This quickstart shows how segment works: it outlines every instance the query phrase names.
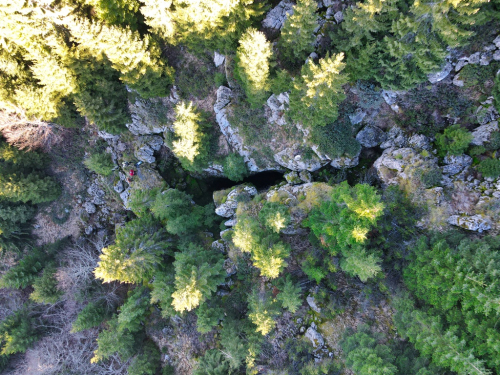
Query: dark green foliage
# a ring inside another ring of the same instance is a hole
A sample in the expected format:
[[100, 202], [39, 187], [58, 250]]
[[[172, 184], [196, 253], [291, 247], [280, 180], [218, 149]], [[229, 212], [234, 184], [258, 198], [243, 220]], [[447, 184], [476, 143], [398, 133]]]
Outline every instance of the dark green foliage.
[[131, 332], [126, 329], [122, 330], [119, 329], [119, 324], [116, 316], [107, 322], [108, 327], [99, 333], [97, 340], [98, 347], [94, 352], [94, 356], [91, 360], [91, 363], [96, 363], [106, 359], [116, 353], [124, 362], [135, 354], [137, 342], [136, 341], [137, 335]]
[[490, 134], [490, 138], [486, 146], [487, 148], [487, 150], [494, 151], [500, 149], [500, 133], [499, 131], [495, 131]]
[[234, 373], [231, 370], [228, 361], [225, 359], [223, 354], [218, 350], [208, 350], [205, 354], [200, 360], [197, 369], [193, 373], [193, 375], [229, 375]]
[[248, 170], [243, 157], [236, 153], [231, 153], [225, 158], [223, 167], [224, 169], [224, 173], [226, 177], [233, 181], [237, 182], [242, 180], [248, 176]]
[[349, 119], [346, 116], [338, 119], [334, 122], [323, 127], [318, 127], [312, 128], [310, 136], [313, 143], [319, 146], [319, 150], [324, 154], [328, 155], [333, 158], [343, 156], [353, 157], [359, 153], [361, 146], [354, 136], [354, 131]]
[[170, 264], [166, 266], [164, 270], [161, 270], [156, 273], [153, 282], [152, 281], [151, 302], [152, 304], [156, 304], [160, 307], [162, 316], [165, 318], [176, 315], [176, 312], [173, 307], [172, 302], [173, 300], [172, 295], [175, 290], [174, 286], [175, 274], [174, 266]]
[[32, 248], [30, 252], [21, 259], [18, 264], [12, 267], [4, 274], [0, 280], [0, 285], [5, 288], [25, 288], [35, 282], [39, 273], [43, 268], [48, 260], [49, 260], [46, 254], [39, 248]]
[[119, 79], [119, 73], [115, 70], [111, 68], [110, 63], [105, 57], [94, 58], [87, 53], [82, 53], [77, 50], [70, 66], [78, 77], [78, 85], [74, 93], [74, 103], [78, 111], [84, 116], [97, 125], [99, 129], [114, 134], [118, 134], [126, 130], [125, 124], [131, 122], [130, 116], [127, 105], [127, 91], [124, 84]]
[[175, 189], [169, 189], [157, 195], [155, 200], [151, 207], [151, 211], [156, 218], [166, 222], [166, 228], [168, 232], [176, 235], [191, 234], [202, 226], [204, 218], [203, 215], [204, 211], [203, 208], [192, 203], [192, 197], [185, 193]]
[[421, 171], [421, 180], [425, 187], [426, 188], [430, 188], [440, 184], [443, 176], [441, 170], [437, 168], [433, 169], [426, 169]]
[[266, 202], [262, 207], [259, 213], [259, 221], [269, 229], [276, 233], [278, 233], [289, 225], [291, 220], [289, 211], [287, 206], [278, 203], [270, 202]]
[[138, 11], [141, 4], [136, 0], [86, 0], [86, 2], [92, 6], [96, 16], [103, 21], [112, 25], [117, 25], [130, 26], [134, 31], [137, 27], [138, 17]]
[[170, 245], [166, 230], [161, 227], [160, 223], [150, 215], [145, 216], [128, 222], [125, 226], [117, 229], [115, 244], [109, 246], [103, 249], [101, 254], [99, 263], [94, 272], [96, 277], [107, 282], [118, 280], [122, 282], [135, 283], [149, 280], [153, 275], [159, 265], [162, 261], [162, 257], [170, 253]]
[[35, 328], [33, 320], [26, 306], [25, 306], [8, 317], [0, 324], [0, 349], [1, 347], [0, 355], [8, 355], [26, 351], [30, 345], [37, 341], [39, 334]]
[[137, 356], [133, 358], [127, 370], [127, 375], [156, 375], [157, 371], [160, 367], [161, 363], [161, 354], [155, 344], [151, 341], [147, 341], [142, 348], [141, 352]]
[[367, 109], [374, 109], [379, 107], [384, 102], [381, 89], [371, 82], [365, 81], [357, 81], [355, 87], [359, 101], [359, 107]]
[[145, 322], [145, 320], [149, 314], [150, 300], [150, 296], [149, 289], [145, 287], [138, 287], [129, 293], [128, 297], [124, 304], [119, 308], [118, 323], [118, 330], [124, 331], [126, 329], [132, 332], [136, 332], [140, 330]]
[[498, 112], [499, 110], [500, 112], [500, 74], [497, 74], [495, 78], [492, 93], [494, 100], [494, 104]]
[[202, 333], [206, 333], [211, 331], [213, 327], [217, 326], [221, 320], [224, 320], [224, 310], [218, 306], [216, 306], [210, 301], [205, 302], [207, 303], [202, 304], [198, 307], [196, 311], [197, 319], [197, 328], [198, 332]]
[[380, 340], [380, 335], [372, 335], [368, 326], [358, 326], [358, 333], [351, 333], [342, 341], [342, 347], [345, 357], [345, 363], [350, 368], [358, 375], [369, 375], [373, 374], [384, 375], [392, 375], [397, 373], [397, 369], [392, 362], [394, 361], [394, 356], [388, 346], [378, 344], [377, 341]]
[[485, 177], [489, 177], [496, 178], [500, 176], [500, 160], [496, 159], [486, 159], [482, 161], [481, 161], [477, 167], [477, 170]]
[[112, 168], [113, 170], [114, 165], [111, 158], [111, 155], [103, 152], [99, 152], [95, 153], [92, 153], [89, 158], [85, 159], [84, 163], [87, 168], [96, 173], [100, 175], [107, 176], [113, 173]]
[[[500, 268], [500, 243], [496, 237], [487, 237], [473, 241], [448, 236], [445, 240], [440, 237], [430, 240], [422, 237], [418, 242], [410, 262], [404, 273], [405, 285], [426, 305], [434, 308], [429, 310], [415, 309], [410, 302], [403, 302], [400, 316], [402, 327], [409, 332], [408, 337], [422, 353], [421, 347], [425, 348], [423, 354], [432, 355], [435, 363], [444, 365], [457, 372], [459, 368], [468, 368], [478, 360], [497, 370], [500, 368], [499, 353], [500, 334], [495, 328], [500, 312], [498, 297], [500, 286], [497, 275]], [[461, 353], [471, 359], [461, 358], [450, 360], [438, 356], [446, 356], [446, 350], [436, 353], [437, 361], [431, 351], [436, 349], [426, 342], [435, 336], [437, 344], [441, 339], [450, 348], [460, 348]], [[422, 326], [429, 326], [422, 338], [419, 332]]]
[[464, 81], [464, 87], [468, 88], [472, 87], [476, 87], [483, 92], [485, 84], [488, 80], [496, 80], [496, 73], [500, 67], [499, 63], [493, 61], [492, 63], [487, 66], [476, 64], [469, 64], [465, 66], [461, 69], [459, 74], [460, 80]]
[[336, 255], [339, 251], [343, 256], [341, 263], [342, 269], [352, 275], [359, 276], [362, 281], [375, 276], [381, 269], [379, 264], [380, 259], [375, 252], [367, 252], [365, 246], [368, 234], [383, 213], [384, 206], [374, 187], [362, 184], [350, 188], [346, 181], [334, 187], [330, 201], [323, 202], [320, 207], [313, 210], [304, 224], [309, 227], [331, 255]]
[[131, 192], [130, 197], [128, 203], [129, 208], [138, 216], [141, 217], [147, 213], [161, 191], [161, 188], [154, 188], [152, 189], [135, 189]]
[[[178, 88], [183, 99], [200, 98], [206, 98], [213, 89], [216, 84], [215, 79], [218, 76], [214, 76], [214, 69], [212, 63], [206, 63], [201, 60], [186, 62], [181, 69], [177, 70], [176, 79], [175, 83]], [[225, 76], [222, 74], [222, 80], [225, 80]], [[221, 82], [217, 87], [223, 84]]]
[[454, 125], [449, 127], [444, 130], [443, 134], [436, 134], [436, 146], [438, 147], [438, 151], [441, 156], [450, 155], [459, 155], [463, 153], [468, 147], [473, 138], [471, 133], [457, 125]]
[[104, 304], [105, 303], [98, 303], [90, 302], [79, 312], [77, 318], [73, 323], [72, 328], [72, 332], [79, 332], [88, 329], [96, 327], [103, 323], [103, 321], [109, 318], [109, 313]]
[[249, 330], [249, 325], [248, 321], [239, 321], [230, 319], [224, 322], [223, 328], [221, 331], [221, 340], [220, 340], [226, 359], [229, 363], [230, 368], [233, 370], [238, 370], [244, 362], [248, 354], [248, 341], [245, 333]]
[[292, 87], [292, 78], [288, 72], [289, 71], [287, 71], [283, 69], [277, 71], [275, 76], [271, 79], [271, 90], [273, 94], [278, 95], [281, 93], [290, 91]]
[[53, 304], [57, 302], [63, 293], [58, 287], [58, 282], [56, 278], [55, 274], [57, 270], [53, 265], [50, 265], [45, 267], [41, 276], [35, 279], [33, 285], [34, 291], [30, 294], [30, 299], [38, 303]]
[[301, 299], [302, 289], [298, 285], [294, 284], [292, 280], [288, 274], [285, 278], [279, 279], [277, 285], [281, 292], [277, 295], [277, 299], [281, 304], [282, 308], [288, 309], [291, 313], [295, 313], [302, 304], [302, 297]]

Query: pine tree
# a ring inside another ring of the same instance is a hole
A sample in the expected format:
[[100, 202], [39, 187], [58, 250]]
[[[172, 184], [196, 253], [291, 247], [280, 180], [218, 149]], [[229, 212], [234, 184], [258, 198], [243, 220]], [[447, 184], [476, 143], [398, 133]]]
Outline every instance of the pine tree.
[[141, 5], [139, 1], [135, 0], [85, 0], [86, 3], [92, 6], [95, 16], [101, 20], [111, 25], [115, 25], [130, 26], [133, 30], [137, 29], [137, 14]]
[[291, 220], [290, 215], [288, 211], [288, 207], [284, 205], [278, 203], [270, 202], [266, 202], [263, 206], [259, 213], [259, 220], [266, 226], [274, 232], [278, 233], [282, 230], [288, 226]]
[[156, 272], [152, 285], [153, 290], [151, 292], [151, 304], [158, 304], [161, 310], [162, 317], [167, 318], [176, 315], [177, 313], [174, 309], [172, 303], [173, 300], [172, 295], [175, 290], [174, 286], [175, 276], [175, 270], [173, 265], [169, 264], [164, 267], [165, 269]]
[[138, 287], [129, 293], [128, 297], [124, 304], [119, 309], [117, 329], [121, 331], [127, 330], [131, 332], [136, 332], [140, 331], [149, 313], [150, 301], [150, 296], [149, 289], [143, 286], [142, 287]]
[[88, 329], [92, 328], [97, 327], [103, 323], [110, 316], [108, 311], [102, 302], [100, 303], [89, 302], [78, 314], [77, 319], [73, 323], [71, 332], [79, 332]]
[[215, 306], [208, 301], [206, 303], [202, 304], [198, 307], [196, 311], [197, 319], [197, 331], [201, 333], [207, 333], [211, 331], [213, 327], [218, 325], [220, 321], [224, 319], [224, 311], [220, 306]]
[[345, 99], [345, 95], [342, 87], [347, 81], [347, 76], [341, 73], [345, 66], [342, 61], [345, 54], [341, 53], [331, 57], [329, 56], [319, 60], [318, 66], [310, 60], [302, 68], [300, 78], [296, 79], [290, 97], [290, 108], [289, 115], [292, 120], [311, 127], [324, 126], [335, 121], [338, 116], [338, 103]]
[[5, 288], [11, 288], [16, 289], [21, 288], [25, 288], [33, 284], [37, 278], [38, 274], [44, 267], [49, 258], [45, 252], [38, 248], [34, 248], [19, 261], [16, 265], [12, 267], [6, 272], [2, 276], [0, 280], [0, 285]]
[[133, 358], [127, 370], [127, 375], [155, 375], [160, 367], [161, 363], [161, 353], [153, 342], [148, 340], [143, 346], [141, 352], [137, 356]]
[[230, 368], [229, 364], [224, 357], [224, 355], [218, 350], [211, 349], [207, 351], [200, 361], [196, 370], [194, 370], [193, 375], [230, 375], [234, 373]]
[[168, 254], [169, 245], [166, 231], [161, 226], [158, 222], [148, 215], [125, 224], [124, 227], [117, 229], [115, 244], [102, 249], [99, 262], [94, 272], [96, 277], [106, 282], [117, 281], [128, 283], [137, 283], [149, 280], [153, 275], [158, 266], [161, 262], [164, 255]]
[[286, 279], [280, 279], [278, 285], [280, 292], [277, 296], [277, 300], [281, 303], [282, 308], [288, 309], [291, 313], [295, 313], [302, 304], [301, 293], [302, 295], [302, 290], [299, 286], [294, 284], [289, 275], [287, 275]]
[[126, 361], [135, 354], [136, 341], [133, 333], [127, 330], [123, 330], [119, 329], [119, 324], [116, 316], [107, 322], [108, 327], [99, 333], [97, 340], [97, 348], [94, 352], [94, 355], [91, 360], [91, 363], [98, 363], [108, 358], [116, 353], [122, 361]]
[[318, 25], [316, 13], [318, 3], [314, 0], [298, 0], [296, 5], [293, 8], [293, 13], [287, 17], [281, 31], [281, 37], [279, 43], [280, 52], [288, 62], [303, 61], [314, 49], [314, 42], [317, 40], [314, 31]]
[[59, 289], [57, 280], [55, 275], [57, 270], [53, 265], [50, 265], [45, 267], [41, 276], [36, 279], [33, 284], [34, 291], [30, 295], [30, 299], [38, 303], [51, 304], [55, 304], [63, 294], [63, 291]]
[[253, 28], [249, 28], [242, 37], [236, 54], [237, 74], [241, 82], [247, 96], [247, 100], [253, 109], [260, 106], [266, 101], [269, 88], [269, 65], [272, 54], [271, 44], [266, 39], [265, 35], [261, 32]]
[[212, 250], [206, 250], [201, 247], [191, 244], [189, 244], [187, 249], [176, 253], [174, 265], [175, 269], [175, 291], [172, 295], [173, 300], [172, 305], [177, 312], [190, 311], [198, 306], [214, 292], [219, 284], [223, 282], [225, 278], [225, 272], [223, 268], [223, 260], [219, 253]]
[[35, 328], [35, 323], [26, 306], [24, 306], [8, 317], [0, 323], [0, 355], [9, 355], [26, 351], [30, 345], [37, 341], [39, 334]]
[[249, 311], [248, 316], [251, 321], [256, 327], [256, 331], [265, 336], [275, 327], [276, 323], [275, 319], [279, 311], [275, 302], [268, 293], [261, 293], [255, 290], [249, 295], [248, 300]]

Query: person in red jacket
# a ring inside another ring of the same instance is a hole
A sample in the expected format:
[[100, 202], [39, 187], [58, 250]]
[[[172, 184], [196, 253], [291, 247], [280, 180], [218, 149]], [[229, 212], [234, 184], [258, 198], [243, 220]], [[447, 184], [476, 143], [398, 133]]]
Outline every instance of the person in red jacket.
[[132, 168], [129, 173], [130, 176], [134, 176], [135, 174], [135, 172]]

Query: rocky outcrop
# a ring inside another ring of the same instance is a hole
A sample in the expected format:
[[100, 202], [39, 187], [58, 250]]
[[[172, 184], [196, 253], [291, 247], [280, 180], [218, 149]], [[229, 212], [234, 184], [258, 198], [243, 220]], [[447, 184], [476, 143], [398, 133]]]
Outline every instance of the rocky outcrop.
[[375, 147], [385, 141], [387, 137], [385, 133], [379, 128], [374, 126], [369, 125], [363, 128], [356, 136], [356, 140], [363, 146], [367, 148]]
[[138, 160], [142, 161], [146, 163], [154, 163], [156, 159], [153, 155], [155, 151], [159, 151], [163, 143], [163, 138], [159, 136], [142, 136], [144, 137], [139, 137], [134, 141], [135, 149], [134, 154]]
[[216, 207], [215, 211], [217, 215], [228, 218], [232, 217], [235, 215], [238, 204], [238, 197], [245, 195], [252, 197], [257, 195], [257, 189], [253, 186], [246, 184], [242, 185], [239, 185], [231, 189], [224, 191], [218, 191], [213, 194]]
[[467, 216], [453, 215], [448, 218], [447, 222], [451, 225], [457, 226], [470, 231], [476, 231], [480, 233], [487, 230], [491, 230], [491, 222], [489, 218], [486, 218], [481, 215]]
[[447, 62], [443, 68], [438, 72], [429, 74], [428, 77], [429, 82], [433, 84], [441, 81], [445, 79], [450, 74], [453, 69], [453, 65], [449, 62]]
[[315, 331], [317, 330], [311, 326], [306, 330], [305, 337], [310, 340], [314, 347], [322, 347], [324, 344], [324, 340], [322, 336], [319, 332]]
[[214, 63], [216, 67], [218, 67], [223, 64], [225, 60], [225, 56], [216, 51], [214, 53]]
[[359, 152], [357, 156], [351, 157], [344, 156], [332, 159], [330, 163], [330, 165], [334, 168], [338, 169], [351, 168], [356, 167], [359, 163]]
[[321, 308], [317, 306], [316, 302], [313, 296], [308, 296], [306, 299], [307, 302], [311, 309], [317, 313], [321, 313]]
[[283, 0], [274, 8], [267, 14], [265, 18], [262, 22], [263, 27], [272, 29], [276, 30], [280, 30], [283, 26], [286, 19], [288, 15], [293, 15], [293, 3], [289, 0]]
[[308, 159], [304, 158], [301, 154], [303, 148], [298, 144], [286, 148], [279, 152], [274, 155], [274, 159], [278, 164], [287, 168], [294, 171], [299, 171], [306, 170], [312, 172], [317, 170], [328, 163], [328, 161], [322, 161], [316, 154], [310, 155]]
[[398, 148], [407, 147], [408, 145], [408, 140], [402, 129], [396, 126], [395, 126], [391, 128], [387, 134], [387, 139], [379, 145], [383, 149], [391, 148], [393, 147]]
[[492, 133], [499, 130], [498, 123], [498, 121], [492, 121], [492, 122], [482, 125], [475, 129], [472, 133], [473, 139], [471, 142], [472, 145], [481, 146], [486, 142], [488, 142], [490, 138]]
[[132, 122], [126, 125], [130, 132], [135, 135], [140, 135], [159, 134], [164, 132], [169, 127], [165, 121], [165, 120], [169, 115], [173, 117], [173, 112], [171, 111], [172, 103], [178, 95], [174, 89], [172, 89], [173, 100], [166, 98], [155, 98], [146, 100], [138, 98], [135, 102], [130, 104], [129, 106]]
[[293, 171], [284, 175], [284, 177], [288, 184], [295, 185], [299, 184], [302, 182], [300, 178], [298, 173], [294, 171]]
[[289, 103], [289, 94], [286, 92], [278, 94], [278, 96], [274, 95], [275, 94], [271, 95], [267, 101], [267, 105], [271, 111], [271, 115], [268, 119], [269, 123], [274, 123], [281, 126], [286, 124], [286, 120], [284, 116], [285, 111], [288, 107]]
[[366, 117], [367, 113], [360, 108], [357, 108], [355, 112], [351, 115], [349, 115], [349, 119], [350, 119], [352, 125], [356, 125], [362, 122], [365, 117]]
[[463, 171], [467, 168], [471, 166], [473, 161], [472, 157], [466, 155], [452, 156], [446, 156], [444, 159], [444, 163], [446, 164], [443, 168], [443, 174], [452, 176], [457, 174]]

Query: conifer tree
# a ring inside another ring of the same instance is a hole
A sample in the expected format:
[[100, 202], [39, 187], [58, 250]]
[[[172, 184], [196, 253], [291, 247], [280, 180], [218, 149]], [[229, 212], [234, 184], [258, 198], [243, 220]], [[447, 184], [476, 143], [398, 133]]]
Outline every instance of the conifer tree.
[[107, 328], [99, 333], [97, 340], [97, 348], [94, 352], [94, 355], [91, 360], [91, 363], [98, 363], [108, 358], [116, 353], [120, 357], [122, 361], [126, 361], [135, 354], [136, 341], [133, 333], [126, 329], [123, 330], [119, 329], [119, 324], [116, 316], [107, 322]]
[[266, 293], [261, 293], [256, 290], [254, 290], [249, 296], [248, 300], [249, 310], [248, 316], [251, 321], [256, 327], [256, 331], [265, 336], [275, 327], [276, 323], [275, 319], [278, 314], [279, 310], [276, 303], [272, 299], [270, 295]]
[[79, 332], [88, 329], [92, 328], [97, 327], [108, 317], [109, 313], [103, 303], [99, 303], [89, 302], [78, 314], [77, 319], [73, 322], [71, 332]]
[[296, 61], [302, 62], [314, 49], [314, 42], [317, 40], [314, 31], [318, 25], [316, 13], [318, 3], [314, 0], [298, 0], [296, 5], [293, 8], [293, 13], [287, 17], [281, 30], [281, 37], [279, 43], [280, 52], [284, 56], [286, 60], [292, 63]]
[[44, 268], [42, 275], [35, 280], [33, 284], [34, 291], [30, 295], [30, 299], [38, 303], [53, 304], [57, 302], [63, 293], [58, 286], [58, 282], [55, 276], [57, 270], [53, 265], [49, 265]]
[[86, 3], [92, 6], [95, 16], [101, 20], [111, 25], [115, 25], [130, 26], [133, 30], [137, 29], [137, 14], [141, 5], [139, 1], [135, 0], [85, 0]]
[[153, 275], [158, 266], [161, 262], [164, 255], [168, 254], [169, 245], [166, 231], [161, 226], [158, 222], [148, 215], [125, 224], [124, 227], [117, 229], [115, 244], [102, 249], [102, 253], [98, 265], [94, 271], [96, 278], [102, 279], [105, 282], [118, 281], [126, 283], [137, 283], [149, 280]]
[[296, 79], [290, 97], [290, 108], [289, 115], [292, 120], [311, 127], [324, 126], [335, 121], [338, 116], [338, 104], [346, 98], [342, 87], [347, 81], [347, 76], [341, 73], [345, 66], [342, 61], [345, 54], [341, 53], [333, 56], [329, 56], [319, 60], [318, 66], [310, 60], [302, 68], [300, 78]]
[[39, 334], [36, 329], [34, 319], [30, 316], [30, 312], [26, 306], [24, 306], [8, 317], [0, 323], [0, 355], [8, 355], [26, 351], [30, 345], [37, 341]]
[[158, 304], [161, 310], [162, 317], [167, 318], [176, 315], [177, 313], [174, 309], [172, 303], [173, 300], [172, 295], [175, 290], [174, 286], [175, 276], [175, 270], [172, 264], [168, 264], [163, 269], [156, 272], [152, 285], [153, 289], [151, 292], [151, 304]]
[[302, 304], [301, 296], [302, 290], [299, 286], [294, 284], [289, 275], [284, 279], [280, 279], [278, 285], [280, 292], [277, 296], [277, 300], [281, 303], [282, 308], [287, 308], [291, 313], [295, 313]]
[[223, 282], [225, 278], [225, 272], [223, 268], [223, 260], [221, 256], [213, 250], [207, 250], [190, 243], [184, 251], [176, 253], [174, 265], [175, 269], [175, 291], [172, 295], [173, 300], [172, 305], [177, 312], [190, 311], [195, 308], [206, 299], [216, 290], [217, 286]]
[[118, 323], [117, 329], [121, 331], [128, 330], [131, 332], [135, 332], [139, 331], [144, 323], [149, 311], [150, 303], [150, 296], [149, 289], [143, 286], [136, 288], [130, 292], [126, 301], [119, 309], [120, 312], [117, 317]]
[[253, 28], [249, 28], [241, 38], [236, 57], [237, 67], [237, 73], [240, 80], [245, 91], [248, 101], [254, 109], [264, 103], [267, 98], [267, 94], [269, 90], [269, 65], [272, 54], [271, 43], [267, 41], [265, 35], [261, 32]]

